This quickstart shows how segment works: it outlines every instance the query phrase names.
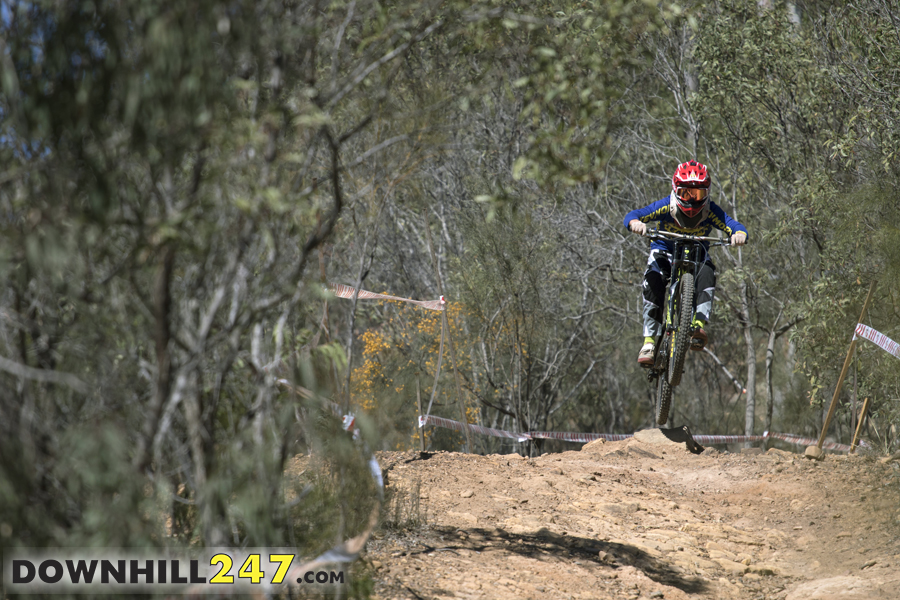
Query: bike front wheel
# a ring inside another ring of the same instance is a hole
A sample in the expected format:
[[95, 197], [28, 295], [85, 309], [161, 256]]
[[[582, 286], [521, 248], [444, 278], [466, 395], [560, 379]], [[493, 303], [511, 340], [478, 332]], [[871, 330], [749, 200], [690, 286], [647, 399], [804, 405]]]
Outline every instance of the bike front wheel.
[[665, 374], [661, 374], [657, 379], [657, 390], [655, 412], [656, 421], [658, 425], [663, 426], [667, 423], [671, 404], [672, 388], [666, 380]]
[[671, 333], [667, 333], [663, 337], [658, 348], [659, 355], [656, 367], [658, 375], [657, 380], [657, 388], [655, 408], [655, 417], [658, 425], [665, 425], [667, 421], [671, 403], [672, 389], [667, 380], [667, 376], [668, 366], [666, 361], [670, 360], [670, 346], [672, 342]]
[[693, 311], [694, 291], [694, 279], [692, 273], [684, 273], [681, 278], [676, 300], [678, 321], [677, 329], [672, 333], [673, 338], [671, 342], [670, 355], [668, 366], [668, 383], [673, 388], [679, 385], [681, 381], [685, 357], [690, 340], [690, 331]]

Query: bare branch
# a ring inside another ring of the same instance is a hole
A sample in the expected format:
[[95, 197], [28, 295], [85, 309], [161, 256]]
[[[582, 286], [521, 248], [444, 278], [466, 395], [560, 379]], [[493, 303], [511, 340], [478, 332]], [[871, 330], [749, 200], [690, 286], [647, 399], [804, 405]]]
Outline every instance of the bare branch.
[[82, 394], [89, 394], [89, 386], [79, 378], [71, 374], [53, 370], [39, 369], [27, 366], [0, 356], [0, 370], [1, 370], [21, 378], [48, 383], [64, 385]]

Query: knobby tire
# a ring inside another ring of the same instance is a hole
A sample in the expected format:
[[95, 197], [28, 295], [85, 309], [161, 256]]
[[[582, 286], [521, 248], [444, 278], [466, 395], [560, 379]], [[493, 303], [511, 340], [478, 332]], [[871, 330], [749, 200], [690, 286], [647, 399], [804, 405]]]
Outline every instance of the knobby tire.
[[679, 321], [677, 329], [673, 333], [671, 353], [668, 368], [668, 384], [673, 388], [679, 385], [681, 381], [685, 357], [690, 340], [690, 331], [693, 311], [694, 291], [694, 279], [692, 273], [684, 273], [680, 280], [677, 302], [677, 308]]
[[[656, 420], [658, 425], [665, 425], [668, 419], [671, 400], [672, 389], [666, 379], [666, 369], [664, 364], [661, 369], [657, 378], [656, 411]], [[667, 360], [669, 356], [669, 345], [671, 341], [670, 335], [666, 334], [661, 341], [658, 352], [662, 354], [662, 360]]]
[[671, 402], [672, 388], [668, 383], [664, 374], [661, 374], [657, 379], [656, 419], [658, 425], [663, 426], [667, 423]]

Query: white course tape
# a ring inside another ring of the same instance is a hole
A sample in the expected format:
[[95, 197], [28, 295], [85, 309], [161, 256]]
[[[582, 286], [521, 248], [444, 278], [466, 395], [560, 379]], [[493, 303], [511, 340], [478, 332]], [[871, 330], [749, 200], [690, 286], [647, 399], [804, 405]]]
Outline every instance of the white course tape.
[[603, 439], [607, 441], [621, 441], [633, 437], [632, 434], [608, 434], [564, 432], [551, 432], [534, 431], [523, 434], [530, 439], [554, 439], [579, 443], [590, 442], [599, 439]]
[[885, 335], [859, 322], [856, 328], [854, 338], [857, 336], [864, 338], [872, 342], [890, 354], [900, 359], [900, 345]]
[[[519, 442], [524, 442], [528, 440], [527, 434], [519, 434], [501, 430], [466, 423], [466, 427], [473, 432], [500, 438], [514, 439]], [[458, 431], [465, 431], [463, 424], [458, 421], [428, 415], [419, 417], [419, 427], [421, 428], [428, 424]]]
[[[544, 432], [536, 431], [520, 433], [515, 433], [466, 423], [467, 428], [474, 433], [515, 440], [519, 443], [535, 439], [553, 439], [581, 443], [590, 442], [599, 439], [603, 439], [607, 441], [620, 441], [633, 437], [633, 434], [582, 433], [568, 432]], [[807, 446], [817, 444], [816, 439], [789, 434], [764, 432], [763, 435], [746, 436], [742, 435], [691, 435], [697, 443], [716, 444], [755, 442], [764, 441], [769, 438], [776, 439], [799, 446]], [[463, 425], [458, 421], [428, 415], [419, 417], [418, 424], [420, 428], [429, 424], [458, 431], [464, 431]], [[847, 452], [851, 451], [851, 446], [834, 442], [825, 442], [822, 448]], [[864, 447], [869, 445], [862, 440], [859, 445]]]
[[[405, 302], [417, 305], [430, 310], [441, 311], [445, 309], [446, 302], [442, 295], [438, 300], [426, 301], [415, 300], [384, 294], [376, 293], [359, 289], [357, 299], [376, 299], [393, 300]], [[341, 284], [332, 284], [329, 285], [329, 290], [337, 296], [346, 299], [352, 299], [354, 295], [357, 291], [354, 287]]]
[[[543, 432], [537, 431], [517, 433], [471, 424], [465, 424], [469, 431], [500, 438], [513, 439], [520, 443], [533, 439], [556, 439], [574, 442], [588, 442], [602, 438], [608, 441], [619, 441], [632, 437], [631, 434], [604, 434], [561, 432]], [[428, 415], [419, 417], [418, 421], [420, 429], [429, 424], [458, 431], [465, 431], [464, 426], [458, 421]]]

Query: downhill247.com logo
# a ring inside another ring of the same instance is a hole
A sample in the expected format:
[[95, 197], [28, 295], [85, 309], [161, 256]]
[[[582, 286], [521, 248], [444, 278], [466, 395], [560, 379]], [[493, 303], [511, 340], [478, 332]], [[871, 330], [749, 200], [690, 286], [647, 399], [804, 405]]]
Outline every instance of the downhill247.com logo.
[[220, 593], [223, 586], [271, 587], [275, 589], [293, 582], [305, 586], [339, 586], [345, 583], [344, 571], [307, 570], [299, 558], [288, 549], [251, 549], [240, 551], [228, 549], [209, 549], [201, 552], [199, 557], [160, 555], [151, 555], [145, 552], [88, 549], [84, 550], [59, 549], [55, 551], [39, 550], [23, 550], [8, 554], [4, 562], [4, 578], [7, 593], [97, 592], [102, 593], [132, 593], [147, 592], [170, 593]]

